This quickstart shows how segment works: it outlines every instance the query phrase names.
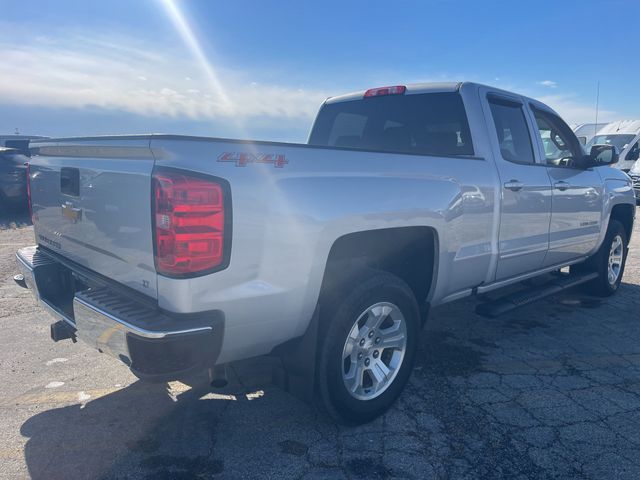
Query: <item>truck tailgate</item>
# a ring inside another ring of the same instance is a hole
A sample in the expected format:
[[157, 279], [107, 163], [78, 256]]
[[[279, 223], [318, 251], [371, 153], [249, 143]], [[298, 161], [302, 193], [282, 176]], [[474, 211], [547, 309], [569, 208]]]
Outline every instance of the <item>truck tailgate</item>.
[[99, 138], [34, 143], [30, 165], [31, 193], [35, 233], [37, 243], [83, 266], [152, 297], [157, 299], [157, 285], [153, 249], [151, 209], [151, 178], [154, 160], [150, 150], [148, 137], [107, 137]]

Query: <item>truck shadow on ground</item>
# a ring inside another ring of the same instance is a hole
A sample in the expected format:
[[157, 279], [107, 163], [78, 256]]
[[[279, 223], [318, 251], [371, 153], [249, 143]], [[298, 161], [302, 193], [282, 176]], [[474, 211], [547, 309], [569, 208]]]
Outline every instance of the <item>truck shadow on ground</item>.
[[100, 478], [126, 478], [129, 474], [136, 478], [148, 475], [152, 478], [178, 478], [221, 473], [225, 465], [211, 450], [214, 432], [218, 431], [217, 424], [231, 399], [200, 399], [208, 393], [204, 387], [191, 389], [172, 398], [167, 391], [167, 386], [135, 382], [127, 387], [82, 405], [74, 405], [47, 411], [33, 417], [23, 424], [21, 433], [30, 438], [24, 451], [31, 477], [37, 479]]
[[[640, 390], [619, 404], [621, 383], [638, 381], [640, 373], [640, 329], [634, 309], [640, 297], [640, 286], [625, 284], [615, 299], [601, 301], [570, 293], [521, 310], [505, 318], [486, 320], [472, 314], [471, 302], [462, 302], [434, 312], [424, 331], [415, 370], [404, 394], [388, 414], [370, 424], [351, 428], [336, 426], [321, 413], [268, 383], [247, 385], [240, 381], [216, 397], [204, 383], [171, 398], [166, 386], [138, 382], [84, 404], [52, 409], [33, 416], [22, 425], [21, 434], [29, 439], [24, 450], [30, 476], [35, 479], [99, 478], [110, 479], [131, 478], [168, 479], [221, 477], [250, 478], [257, 476], [295, 478], [314, 473], [323, 478], [385, 478], [391, 476], [431, 478], [530, 476], [572, 478], [599, 471], [594, 451], [614, 453], [634, 439], [619, 430], [628, 419], [623, 416], [640, 410]], [[608, 428], [613, 433], [601, 437], [593, 436], [594, 428]], [[616, 460], [630, 474], [635, 465]]]

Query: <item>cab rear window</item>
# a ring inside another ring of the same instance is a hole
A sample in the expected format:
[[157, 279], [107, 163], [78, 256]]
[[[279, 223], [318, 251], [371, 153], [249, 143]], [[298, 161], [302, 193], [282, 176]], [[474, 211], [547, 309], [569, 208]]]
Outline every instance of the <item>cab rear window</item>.
[[310, 136], [309, 143], [315, 145], [429, 155], [474, 155], [467, 117], [461, 97], [458, 93], [429, 93], [427, 94], [395, 95], [380, 96], [350, 101], [326, 104], [321, 108]]

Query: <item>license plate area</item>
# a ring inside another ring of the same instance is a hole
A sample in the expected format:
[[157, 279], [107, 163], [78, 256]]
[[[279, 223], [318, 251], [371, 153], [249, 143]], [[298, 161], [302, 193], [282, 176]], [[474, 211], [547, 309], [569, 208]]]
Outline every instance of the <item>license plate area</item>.
[[49, 305], [57, 310], [70, 320], [74, 320], [73, 307], [73, 298], [75, 293], [73, 276], [71, 270], [58, 263], [50, 263], [34, 269], [34, 274], [40, 298]]

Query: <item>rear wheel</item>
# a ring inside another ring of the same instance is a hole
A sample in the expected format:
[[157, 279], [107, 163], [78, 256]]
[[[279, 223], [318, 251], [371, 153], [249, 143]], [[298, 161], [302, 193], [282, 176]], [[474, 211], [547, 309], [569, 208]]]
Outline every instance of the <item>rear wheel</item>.
[[625, 266], [627, 251], [627, 234], [622, 224], [616, 220], [611, 219], [609, 224], [605, 238], [599, 250], [589, 259], [583, 264], [576, 266], [577, 270], [594, 272], [598, 273], [598, 277], [591, 282], [585, 285], [588, 292], [594, 295], [605, 297], [611, 295], [616, 292], [621, 282]]
[[400, 394], [410, 374], [416, 352], [420, 321], [418, 306], [411, 290], [400, 278], [387, 273], [373, 270], [356, 282], [352, 289], [339, 299], [334, 299], [335, 305], [325, 320], [326, 332], [321, 341], [318, 374], [319, 387], [323, 405], [330, 415], [344, 423], [357, 424], [369, 421], [386, 411]]

